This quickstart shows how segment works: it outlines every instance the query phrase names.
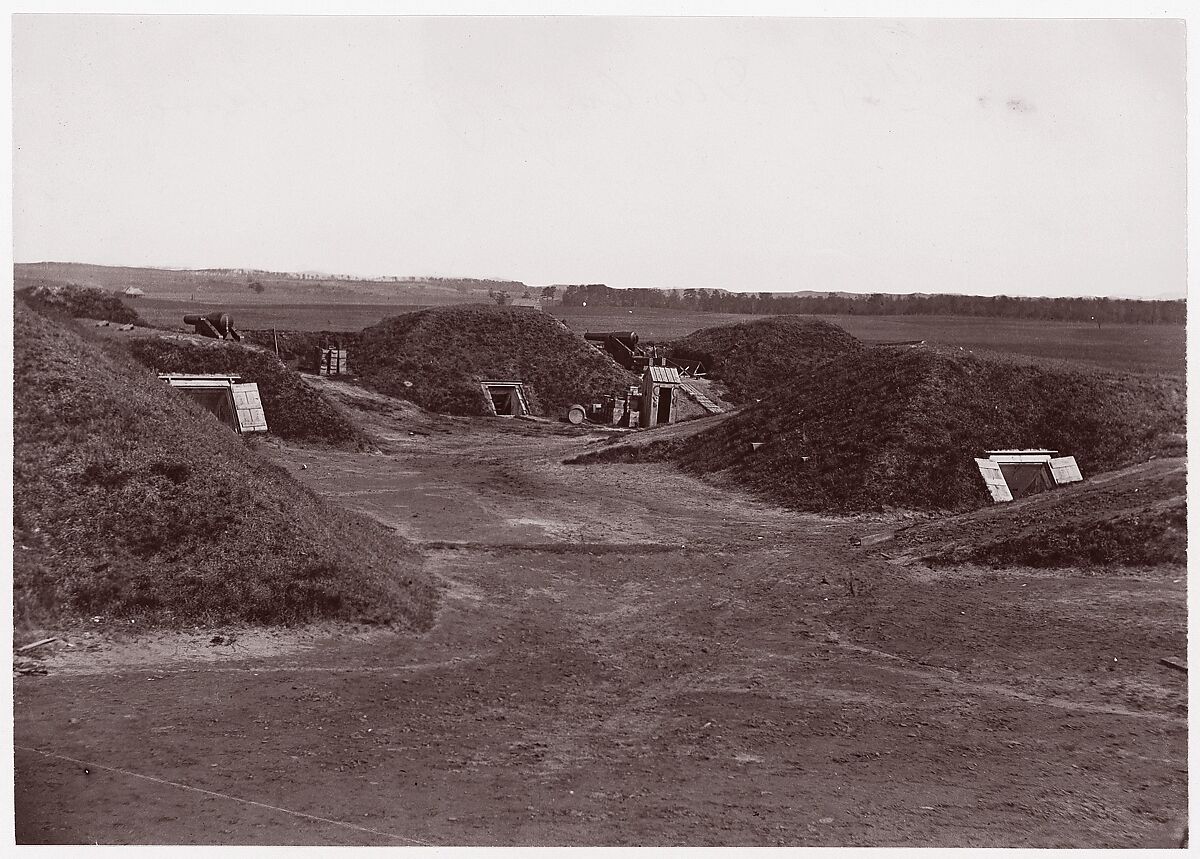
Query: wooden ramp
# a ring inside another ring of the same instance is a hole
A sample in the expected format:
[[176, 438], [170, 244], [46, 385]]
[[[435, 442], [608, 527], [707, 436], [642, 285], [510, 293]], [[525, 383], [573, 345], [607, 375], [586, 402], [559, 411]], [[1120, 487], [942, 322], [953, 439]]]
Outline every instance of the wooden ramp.
[[686, 379], [684, 379], [681, 386], [688, 395], [703, 408], [711, 414], [721, 414], [725, 410], [709, 398], [693, 383]]

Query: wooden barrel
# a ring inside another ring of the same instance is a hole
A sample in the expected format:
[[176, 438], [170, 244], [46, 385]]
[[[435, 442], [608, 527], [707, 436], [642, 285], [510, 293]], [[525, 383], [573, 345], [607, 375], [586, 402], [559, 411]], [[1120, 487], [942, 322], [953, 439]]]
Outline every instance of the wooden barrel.
[[584, 406], [576, 404], [571, 406], [568, 411], [567, 416], [568, 422], [574, 425], [579, 425], [583, 423], [586, 417], [586, 411]]

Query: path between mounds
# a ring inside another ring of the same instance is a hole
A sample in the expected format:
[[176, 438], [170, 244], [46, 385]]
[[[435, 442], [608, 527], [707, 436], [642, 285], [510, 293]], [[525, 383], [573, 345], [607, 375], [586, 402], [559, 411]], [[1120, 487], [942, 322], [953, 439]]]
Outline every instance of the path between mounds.
[[363, 414], [387, 445], [381, 455], [278, 447], [276, 460], [320, 492], [339, 497], [425, 546], [426, 565], [447, 583], [438, 624], [424, 637], [363, 632], [242, 653], [232, 647], [204, 665], [157, 651], [153, 658], [46, 655], [49, 676], [16, 678], [17, 834], [20, 842], [361, 844], [381, 843], [484, 844], [1135, 846], [1164, 842], [1185, 804], [1186, 678], [1154, 664], [1183, 647], [1184, 609], [1179, 570], [1110, 577], [1071, 572], [914, 571], [853, 555], [855, 539], [885, 525], [880, 519], [837, 520], [783, 511], [656, 465], [565, 466], [590, 438], [513, 421], [408, 419], [411, 436], [380, 409]]

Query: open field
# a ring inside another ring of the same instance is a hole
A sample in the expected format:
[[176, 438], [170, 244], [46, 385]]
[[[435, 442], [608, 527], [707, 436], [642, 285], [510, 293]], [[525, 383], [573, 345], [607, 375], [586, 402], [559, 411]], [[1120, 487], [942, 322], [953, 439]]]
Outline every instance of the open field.
[[323, 496], [370, 515], [418, 545], [427, 571], [445, 582], [443, 605], [433, 630], [422, 636], [364, 632], [247, 634], [248, 648], [206, 644], [216, 629], [134, 636], [126, 646], [72, 633], [77, 649], [46, 653], [47, 676], [19, 676], [15, 682], [17, 839], [22, 843], [454, 844], [1134, 847], [1175, 845], [1186, 804], [1186, 676], [1157, 663], [1185, 655], [1185, 575], [1182, 566], [1125, 571], [941, 568], [894, 563], [858, 542], [893, 525], [887, 517], [832, 518], [783, 510], [658, 464], [564, 466], [603, 436], [559, 424], [429, 416], [360, 389], [322, 382], [381, 439], [381, 454], [272, 446], [271, 457]]
[[918, 339], [971, 350], [1048, 360], [1060, 360], [1112, 370], [1145, 373], [1184, 374], [1186, 367], [1186, 338], [1184, 326], [1174, 325], [1106, 325], [1102, 328], [1082, 323], [1042, 320], [1018, 320], [974, 317], [862, 316], [830, 316], [825, 318], [865, 341], [912, 340]]
[[[1103, 328], [1068, 322], [957, 317], [879, 316], [822, 316], [864, 341], [924, 340], [971, 350], [1074, 363], [1100, 368], [1130, 372], [1180, 374], [1185, 373], [1186, 336], [1183, 326], [1108, 325]], [[290, 330], [359, 330], [390, 316], [415, 311], [430, 305], [283, 302], [265, 296], [258, 300], [222, 304], [145, 298], [131, 303], [148, 323], [181, 329], [183, 315], [221, 308], [232, 315], [240, 329], [275, 328]], [[548, 311], [581, 335], [584, 331], [635, 330], [644, 341], [660, 342], [681, 337], [701, 328], [762, 318], [743, 314], [727, 314], [645, 308], [585, 308], [554, 306]]]
[[[887, 316], [836, 315], [816, 317], [838, 325], [857, 338], [867, 342], [921, 340], [967, 349], [1042, 359], [1063, 360], [1117, 371], [1181, 374], [1185, 372], [1186, 337], [1182, 325], [1107, 325], [1102, 327], [1071, 322], [970, 317]], [[758, 316], [681, 311], [651, 308], [575, 307], [556, 306], [550, 310], [576, 331], [635, 330], [643, 340], [660, 342], [681, 337], [701, 328], [764, 318]]]
[[187, 301], [192, 299], [239, 304], [302, 302], [309, 303], [347, 303], [364, 302], [435, 305], [488, 299], [489, 290], [499, 289], [517, 297], [530, 288], [521, 282], [483, 279], [429, 278], [392, 278], [364, 279], [310, 272], [302, 274], [253, 270], [209, 269], [189, 270], [45, 262], [14, 265], [17, 289], [36, 282], [87, 285], [118, 292], [130, 287], [141, 289], [147, 300]]
[[225, 302], [154, 299], [147, 298], [131, 302], [143, 319], [150, 324], [172, 328], [184, 328], [183, 317], [188, 314], [205, 313], [218, 309], [230, 314], [241, 329], [274, 328], [289, 330], [358, 330], [375, 324], [384, 318], [426, 308], [429, 304], [404, 305], [400, 304], [303, 302], [278, 303], [274, 301], [251, 301]]

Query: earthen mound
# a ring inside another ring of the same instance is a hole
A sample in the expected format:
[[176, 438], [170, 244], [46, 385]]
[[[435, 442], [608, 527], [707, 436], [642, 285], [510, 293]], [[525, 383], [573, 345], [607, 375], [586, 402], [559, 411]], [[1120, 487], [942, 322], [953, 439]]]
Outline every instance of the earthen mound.
[[67, 284], [37, 282], [18, 291], [18, 295], [30, 304], [38, 306], [41, 310], [76, 318], [104, 320], [120, 324], [138, 324], [141, 320], [136, 310], [124, 303], [118, 295], [97, 287]]
[[214, 417], [109, 344], [101, 344], [18, 303], [15, 310], [14, 469], [14, 594], [17, 623], [27, 625], [80, 616], [128, 617], [164, 625], [237, 622], [286, 624], [338, 617], [424, 628], [431, 622], [436, 590], [421, 570], [415, 552], [383, 526], [327, 504], [260, 455]]
[[1086, 481], [1006, 503], [905, 528], [870, 548], [896, 556], [906, 556], [934, 565], [959, 565], [967, 563], [996, 567], [1017, 566], [1047, 568], [1104, 566], [1147, 567], [1162, 564], [1181, 565], [1186, 563], [1187, 534], [1186, 511], [1186, 462], [1180, 458], [1166, 458], [1096, 475]]
[[353, 423], [343, 410], [319, 392], [306, 384], [300, 374], [289, 367], [268, 351], [227, 341], [186, 336], [170, 335], [131, 338], [125, 342], [129, 351], [136, 360], [158, 373], [193, 373], [238, 374], [247, 382], [257, 382], [270, 432], [288, 440], [344, 446], [369, 445], [369, 440]]
[[1075, 457], [1086, 476], [1141, 462], [1164, 451], [1165, 440], [1184, 430], [1185, 402], [1183, 380], [1058, 369], [977, 357], [957, 350], [871, 348], [829, 360], [795, 376], [725, 422], [662, 452], [697, 474], [725, 471], [736, 481], [764, 497], [799, 509], [834, 512], [875, 511], [890, 507], [923, 510], [965, 510], [991, 503], [972, 459], [994, 449], [1049, 448]]
[[752, 402], [823, 361], [837, 356], [858, 353], [864, 347], [858, 340], [839, 327], [825, 321], [796, 316], [779, 316], [702, 329], [669, 344], [671, 360], [677, 364], [689, 366], [701, 365], [707, 374], [720, 380], [726, 388], [731, 399], [739, 403]]
[[522, 381], [532, 413], [559, 417], [574, 403], [587, 402], [604, 395], [618, 393], [639, 380], [554, 318], [533, 309], [478, 305], [462, 305], [420, 311], [389, 318], [364, 330], [351, 358], [353, 370], [365, 384], [383, 393], [410, 400], [431, 411], [461, 415], [485, 415], [489, 413], [481, 381]]

